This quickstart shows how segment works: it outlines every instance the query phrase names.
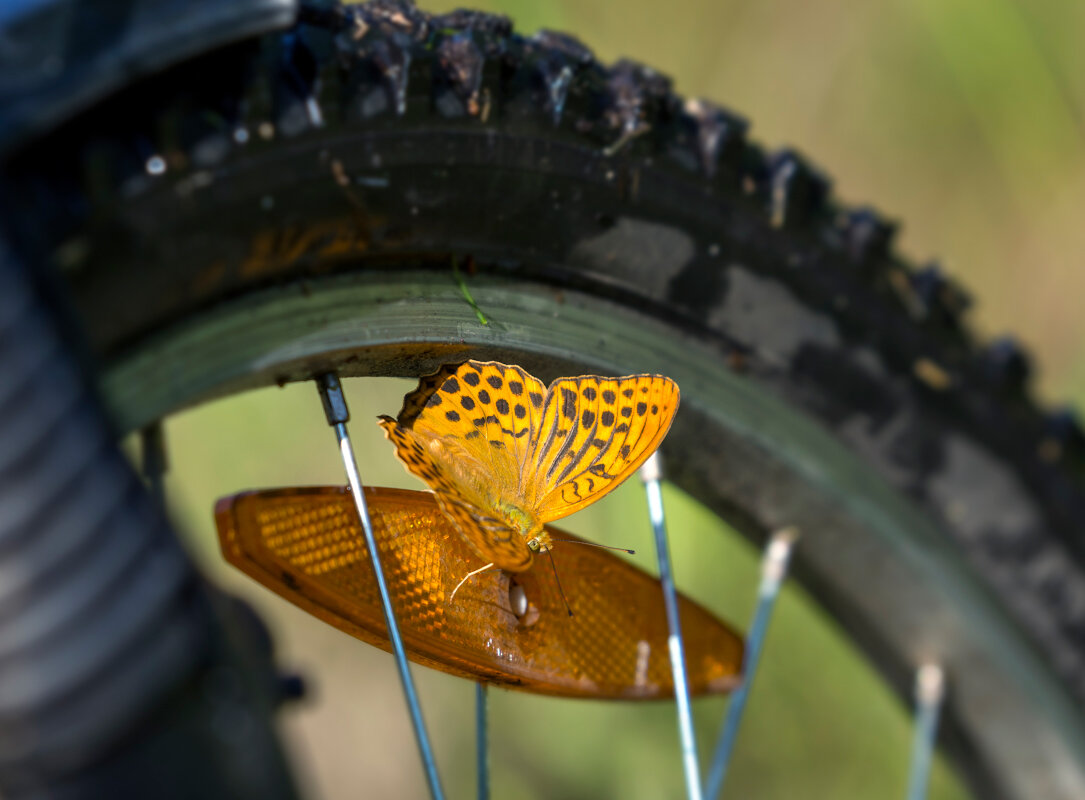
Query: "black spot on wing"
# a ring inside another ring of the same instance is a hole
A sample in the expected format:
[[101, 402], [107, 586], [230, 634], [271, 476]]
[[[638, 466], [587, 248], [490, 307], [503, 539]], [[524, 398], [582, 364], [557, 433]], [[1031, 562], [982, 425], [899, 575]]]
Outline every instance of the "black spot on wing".
[[590, 402], [595, 400], [597, 394], [595, 388], [591, 386], [587, 386], [582, 391], [582, 396]]
[[519, 381], [512, 380], [514, 381], [510, 381], [508, 385], [510, 390], [513, 395], [518, 397], [522, 395], [523, 391], [523, 384]]
[[477, 396], [480, 402], [484, 404], [490, 404], [491, 400], [490, 396], [487, 390], [483, 389], [483, 390], [478, 391]]
[[449, 421], [454, 422], [458, 422], [460, 419], [460, 415], [454, 410], [450, 410], [446, 412], [446, 417]]
[[503, 398], [499, 398], [495, 404], [496, 409], [500, 414], [504, 415], [508, 415], [510, 412], [510, 408], [508, 402]]
[[490, 376], [487, 378], [487, 382], [494, 390], [502, 388], [503, 383], [502, 379], [497, 376]]
[[588, 472], [598, 477], [613, 480], [616, 476], [611, 474], [606, 471], [605, 465], [599, 464], [595, 464], [588, 468], [587, 472]]
[[473, 387], [478, 385], [480, 382], [480, 378], [477, 372], [471, 371], [465, 371], [462, 376], [464, 382]]
[[455, 394], [461, 392], [461, 388], [455, 377], [449, 377], [442, 386], [441, 390], [449, 394]]
[[616, 397], [613, 391], [609, 389], [603, 391], [602, 396], [605, 403], [609, 405], [614, 404], [616, 400]]
[[469, 411], [474, 409], [476, 404], [474, 400], [470, 397], [465, 394], [461, 398], [461, 405], [464, 409]]
[[570, 419], [575, 419], [576, 415], [576, 394], [571, 390], [566, 388], [562, 388], [562, 413], [565, 418]]
[[542, 408], [543, 400], [543, 394], [536, 392], [529, 392], [529, 398], [534, 408], [538, 410]]

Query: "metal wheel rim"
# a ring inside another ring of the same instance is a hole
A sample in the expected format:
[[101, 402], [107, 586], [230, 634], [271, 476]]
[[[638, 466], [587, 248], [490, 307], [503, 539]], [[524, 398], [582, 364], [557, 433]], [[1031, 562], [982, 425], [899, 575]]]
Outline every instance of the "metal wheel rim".
[[[128, 349], [103, 370], [102, 390], [121, 428], [127, 432], [184, 407], [249, 388], [302, 379], [333, 368], [343, 375], [417, 376], [446, 361], [479, 356], [518, 362], [545, 378], [577, 371], [658, 371], [675, 378], [683, 390], [683, 412], [668, 441], [669, 479], [756, 540], [778, 525], [798, 524], [806, 534], [796, 557], [799, 577], [899, 691], [908, 692], [912, 668], [933, 659], [945, 667], [952, 683], [946, 711], [945, 749], [977, 792], [986, 797], [1078, 797], [1085, 794], [1085, 725], [1071, 698], [1029, 646], [987, 588], [978, 583], [935, 525], [828, 433], [728, 366], [715, 343], [696, 340], [641, 312], [580, 292], [484, 276], [472, 279], [471, 292], [491, 322], [483, 326], [447, 274], [399, 271], [322, 278], [253, 293], [160, 332]], [[772, 475], [772, 485], [749, 477]]]

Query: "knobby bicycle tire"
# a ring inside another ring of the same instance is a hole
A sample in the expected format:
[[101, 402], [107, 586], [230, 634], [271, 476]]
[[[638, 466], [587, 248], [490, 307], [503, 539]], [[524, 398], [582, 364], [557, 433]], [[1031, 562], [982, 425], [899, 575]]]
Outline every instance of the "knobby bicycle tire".
[[1085, 787], [1085, 543], [1077, 529], [1085, 510], [1085, 439], [1070, 414], [1040, 410], [1028, 393], [1028, 359], [1010, 339], [979, 346], [966, 330], [967, 294], [934, 268], [916, 269], [893, 252], [893, 225], [872, 211], [836, 203], [826, 178], [793, 150], [768, 153], [746, 139], [746, 122], [710, 103], [677, 98], [664, 76], [631, 61], [603, 67], [577, 39], [550, 32], [521, 37], [504, 17], [462, 11], [435, 17], [401, 1], [362, 5], [302, 4], [295, 27], [225, 46], [136, 82], [16, 153], [5, 166], [5, 230], [24, 259], [56, 270], [69, 288], [119, 427], [128, 431], [187, 405], [244, 388], [307, 378], [330, 367], [345, 375], [420, 375], [453, 358], [486, 357], [518, 362], [545, 379], [581, 371], [662, 371], [680, 380], [684, 404], [665, 451], [669, 479], [758, 541], [779, 524], [798, 524], [806, 534], [796, 565], [800, 578], [901, 692], [920, 660], [941, 659], [953, 681], [943, 745], [983, 797], [1072, 797]]

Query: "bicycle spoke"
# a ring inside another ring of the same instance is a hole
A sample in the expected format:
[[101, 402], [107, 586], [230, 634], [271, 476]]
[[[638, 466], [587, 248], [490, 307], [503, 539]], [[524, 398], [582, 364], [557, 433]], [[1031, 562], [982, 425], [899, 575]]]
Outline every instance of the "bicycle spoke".
[[362, 525], [376, 579], [389, 636], [412, 722], [417, 743], [423, 763], [431, 795], [436, 800], [443, 800], [443, 793], [437, 773], [435, 761], [395, 616], [380, 560], [379, 553], [346, 424], [349, 419], [349, 412], [339, 379], [334, 373], [326, 373], [316, 379], [328, 423], [335, 431], [348, 481]]
[[722, 789], [748, 696], [759, 661], [762, 648], [781, 585], [786, 574], [792, 548], [798, 534], [796, 529], [788, 528], [774, 534], [766, 548], [762, 561], [758, 601], [747, 639], [742, 681], [730, 700], [714, 755], [705, 793], [706, 798], [718, 797]]
[[141, 468], [143, 476], [147, 479], [150, 493], [157, 503], [164, 508], [165, 504], [164, 483], [164, 476], [168, 469], [168, 461], [165, 444], [163, 427], [160, 420], [140, 430], [140, 441], [142, 461]]
[[640, 470], [641, 478], [645, 485], [650, 519], [654, 534], [669, 632], [668, 643], [674, 685], [683, 763], [689, 800], [701, 800], [701, 783], [682, 639], [678, 610], [677, 595], [673, 578], [666, 535], [665, 520], [660, 483], [662, 476], [662, 463], [658, 451], [646, 460]]
[[476, 686], [476, 722], [477, 744], [477, 774], [478, 800], [489, 800], [490, 794], [490, 785], [488, 739], [488, 695], [486, 683], [478, 682]]
[[941, 708], [945, 692], [945, 683], [943, 670], [936, 664], [926, 664], [917, 669], [915, 686], [916, 702], [916, 718], [907, 800], [924, 800], [927, 795], [929, 776], [936, 739]]

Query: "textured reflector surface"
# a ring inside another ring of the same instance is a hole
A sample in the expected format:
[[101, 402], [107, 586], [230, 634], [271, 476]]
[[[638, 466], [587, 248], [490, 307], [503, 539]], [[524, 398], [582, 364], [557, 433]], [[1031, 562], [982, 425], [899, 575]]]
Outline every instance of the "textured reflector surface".
[[[660, 698], [674, 695], [667, 653], [667, 632], [660, 586], [656, 579], [603, 549], [558, 543], [553, 555], [574, 616], [568, 615], [549, 567], [542, 563], [515, 575], [492, 569], [470, 579], [449, 603], [452, 589], [469, 572], [482, 565], [427, 492], [365, 488], [384, 570], [407, 651], [413, 661], [470, 679], [547, 694], [600, 698]], [[313, 487], [244, 493], [218, 501], [215, 514], [222, 550], [227, 560], [277, 594], [356, 638], [389, 650], [379, 597], [361, 527], [349, 491], [338, 487]], [[742, 638], [700, 606], [681, 597], [681, 611], [691, 689], [696, 694], [725, 691], [734, 686], [742, 659]], [[576, 538], [552, 528], [556, 538]]]

